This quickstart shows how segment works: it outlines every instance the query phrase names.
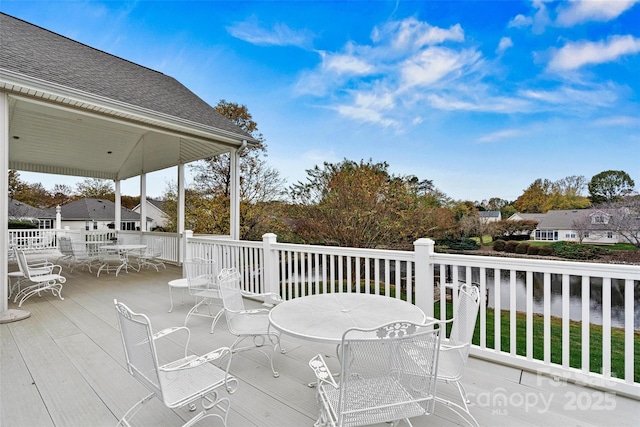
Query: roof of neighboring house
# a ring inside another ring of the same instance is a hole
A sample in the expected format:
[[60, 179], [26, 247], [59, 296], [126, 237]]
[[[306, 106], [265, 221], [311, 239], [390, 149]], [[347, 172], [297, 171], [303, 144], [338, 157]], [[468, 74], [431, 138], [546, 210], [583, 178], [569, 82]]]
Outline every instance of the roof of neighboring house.
[[9, 219], [25, 219], [29, 218], [44, 219], [56, 218], [56, 214], [54, 209], [40, 209], [8, 197], [8, 205], [7, 207]]
[[500, 211], [479, 211], [479, 216], [483, 218], [496, 218], [500, 217], [501, 214]]
[[543, 214], [537, 213], [533, 214], [519, 213], [513, 215], [510, 219], [516, 216], [528, 221], [529, 219], [538, 221], [537, 229], [556, 230], [570, 230], [576, 228], [574, 222], [588, 216], [590, 217], [596, 214], [602, 214], [607, 215], [607, 209], [575, 209], [571, 210], [551, 210]]
[[246, 135], [249, 140], [254, 140], [248, 134], [172, 77], [78, 42], [14, 17], [0, 13], [0, 68], [12, 71], [60, 85], [157, 112], [225, 130], [240, 135]]
[[524, 220], [532, 220], [540, 222], [545, 216], [547, 214], [541, 213], [515, 213], [509, 217], [509, 220], [519, 219]]
[[[75, 220], [90, 220], [111, 221], [115, 220], [115, 203], [105, 199], [101, 199], [83, 198], [61, 206], [61, 210], [62, 220], [70, 221]], [[121, 220], [140, 221], [140, 214], [127, 209], [121, 206]]]
[[[164, 200], [160, 200], [149, 198], [147, 198], [147, 202], [152, 205], [160, 211], [162, 212], [162, 206], [165, 201]], [[133, 208], [133, 210], [137, 210], [140, 206], [140, 203]]]

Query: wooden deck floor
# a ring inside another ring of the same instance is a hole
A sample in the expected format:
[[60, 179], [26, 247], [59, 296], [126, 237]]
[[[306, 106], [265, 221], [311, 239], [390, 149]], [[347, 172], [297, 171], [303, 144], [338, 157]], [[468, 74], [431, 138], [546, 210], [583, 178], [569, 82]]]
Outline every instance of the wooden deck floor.
[[[69, 426], [111, 426], [147, 391], [125, 370], [122, 346], [113, 304], [114, 297], [150, 317], [155, 330], [183, 324], [189, 305], [180, 305], [180, 294], [175, 295], [174, 311], [169, 314], [168, 281], [182, 276], [180, 268], [168, 266], [167, 270], [121, 273], [117, 279], [111, 274], [100, 277], [81, 271], [64, 274], [68, 278], [63, 290], [64, 302], [50, 295], [30, 298], [23, 307], [33, 314], [23, 321], [0, 325], [0, 425], [4, 427]], [[464, 380], [473, 405], [472, 412], [482, 426], [639, 426], [640, 402], [565, 383], [559, 383], [519, 370], [471, 358]], [[245, 352], [233, 358], [232, 372], [240, 381], [237, 392], [233, 394], [228, 426], [312, 426], [318, 409], [314, 390], [307, 386], [314, 375], [307, 365], [308, 360], [319, 352], [327, 355], [330, 363], [336, 363], [334, 347], [308, 343], [283, 336], [282, 342], [288, 353], [276, 355], [276, 368], [280, 373], [280, 378], [273, 378], [265, 358], [257, 352]], [[188, 322], [192, 332], [191, 351], [201, 354], [234, 341], [223, 322], [219, 322], [213, 334], [209, 333], [210, 321], [204, 318], [195, 317]], [[133, 419], [143, 426], [177, 426], [190, 417], [188, 412], [168, 410], [155, 398]], [[463, 421], [445, 407], [437, 405], [435, 415], [411, 420], [415, 426], [436, 426], [465, 425]], [[438, 394], [445, 396], [453, 391], [447, 384], [438, 388]]]

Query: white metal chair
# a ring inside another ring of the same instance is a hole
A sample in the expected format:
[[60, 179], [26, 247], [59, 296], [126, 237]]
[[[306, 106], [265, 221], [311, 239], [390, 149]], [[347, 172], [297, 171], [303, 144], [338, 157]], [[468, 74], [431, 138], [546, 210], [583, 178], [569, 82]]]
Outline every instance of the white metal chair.
[[[184, 262], [188, 284], [188, 288], [190, 295], [194, 296], [196, 300], [194, 307], [190, 309], [185, 319], [184, 325], [186, 326], [191, 316], [201, 316], [213, 318], [210, 332], [213, 333], [215, 326], [219, 319], [223, 314], [222, 302], [217, 281], [218, 269], [215, 261], [201, 258], [196, 258]], [[215, 304], [218, 305], [218, 310], [214, 315], [210, 307]], [[203, 309], [206, 305], [207, 313], [201, 313], [198, 309]]]
[[[173, 327], [154, 333], [147, 315], [132, 312], [126, 305], [114, 300], [125, 353], [127, 368], [130, 374], [152, 392], [138, 402], [119, 420], [118, 425], [131, 426], [130, 421], [144, 404], [156, 395], [168, 408], [179, 408], [188, 406], [191, 411], [196, 411], [195, 402], [200, 401], [201, 411], [185, 424], [191, 426], [203, 418], [212, 417], [220, 419], [226, 425], [231, 401], [219, 393], [224, 389], [231, 395], [237, 388], [237, 379], [228, 373], [232, 355], [229, 348], [222, 347], [201, 356], [188, 355], [190, 332], [187, 327]], [[184, 357], [163, 365], [159, 365], [156, 347], [156, 341], [171, 334], [177, 334], [171, 339], [180, 339], [180, 332], [184, 337]]]
[[66, 282], [66, 278], [62, 274], [62, 267], [48, 262], [29, 263], [25, 254], [24, 250], [15, 249], [15, 253], [19, 268], [23, 275], [25, 280], [19, 281], [19, 286], [26, 281], [31, 283], [18, 290], [14, 298], [14, 302], [18, 302], [19, 308], [29, 298], [34, 295], [40, 295], [45, 291], [50, 291], [54, 296], [58, 296], [61, 300], [65, 299], [61, 296], [62, 284]]
[[126, 254], [119, 251], [115, 247], [112, 249], [101, 250], [98, 254], [99, 263], [100, 265], [97, 272], [97, 276], [98, 278], [103, 271], [107, 273], [114, 271], [116, 278], [123, 267], [127, 266]]
[[440, 338], [440, 328], [437, 322], [422, 325], [404, 321], [397, 321], [371, 329], [351, 328], [344, 333], [339, 350], [340, 369], [339, 382], [335, 380], [322, 356], [318, 353], [308, 364], [315, 372], [317, 380], [317, 395], [320, 406], [320, 416], [314, 425], [318, 427], [331, 426], [361, 426], [388, 422], [395, 426], [402, 420], [411, 425], [409, 418], [430, 414], [434, 412]]
[[70, 267], [73, 260], [73, 249], [71, 239], [67, 237], [62, 236], [58, 238], [58, 249], [62, 255], [55, 261], [58, 263], [62, 261], [68, 261], [68, 267]]
[[[259, 294], [242, 291], [240, 284], [240, 275], [235, 268], [221, 270], [218, 278], [225, 316], [229, 332], [237, 337], [230, 347], [233, 353], [254, 349], [265, 355], [269, 361], [274, 377], [279, 377], [279, 373], [274, 368], [273, 359], [276, 349], [280, 348], [281, 353], [285, 353], [280, 344], [280, 335], [278, 331], [270, 328], [269, 309], [245, 309], [243, 297], [262, 299], [265, 306], [270, 307], [281, 301], [279, 295], [268, 293]], [[243, 347], [238, 347], [246, 338], [251, 338], [254, 344]], [[272, 348], [270, 354], [261, 349], [268, 343]]]
[[469, 424], [478, 426], [478, 422], [469, 411], [467, 394], [461, 381], [466, 366], [474, 332], [480, 301], [478, 287], [464, 284], [460, 286], [457, 307], [454, 307], [454, 318], [448, 321], [452, 323], [449, 339], [443, 339], [440, 350], [440, 364], [438, 372], [438, 380], [455, 384], [460, 395], [462, 405], [450, 400], [437, 398], [438, 403], [443, 403], [460, 416]]
[[73, 261], [71, 267], [71, 272], [73, 272], [73, 268], [80, 267], [82, 268], [87, 267], [90, 273], [92, 273], [92, 267], [98, 267], [101, 265], [99, 256], [96, 254], [92, 254], [87, 247], [86, 243], [81, 242], [72, 243]]
[[138, 259], [138, 263], [139, 269], [146, 266], [148, 270], [152, 267], [159, 271], [159, 267], [161, 266], [166, 269], [166, 265], [162, 259], [163, 253], [163, 249], [161, 243], [156, 241], [154, 244], [141, 254]]

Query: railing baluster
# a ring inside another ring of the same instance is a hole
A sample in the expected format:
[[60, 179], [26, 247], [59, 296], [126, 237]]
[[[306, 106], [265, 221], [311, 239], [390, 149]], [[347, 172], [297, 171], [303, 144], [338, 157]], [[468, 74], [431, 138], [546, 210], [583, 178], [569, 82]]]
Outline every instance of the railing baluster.
[[581, 291], [582, 315], [581, 319], [582, 323], [582, 329], [581, 350], [582, 354], [581, 369], [584, 374], [588, 374], [590, 370], [590, 277], [586, 276], [582, 276], [582, 287]]
[[634, 368], [638, 369], [635, 364], [634, 357], [634, 281], [628, 278], [625, 282], [624, 301], [625, 329], [624, 333], [625, 337], [625, 366], [624, 379], [626, 383], [633, 384], [634, 380]]
[[551, 320], [550, 311], [551, 289], [551, 274], [545, 271], [543, 282], [543, 348], [543, 360], [546, 364], [550, 364], [551, 360]]
[[516, 271], [511, 269], [510, 274], [510, 282], [509, 286], [510, 294], [509, 317], [510, 325], [510, 355], [515, 356], [517, 351], [516, 330], [516, 288]]
[[570, 362], [570, 311], [569, 296], [570, 292], [569, 288], [570, 282], [570, 276], [567, 274], [563, 274], [562, 277], [562, 366], [568, 369]]
[[602, 283], [602, 318], [603, 322], [602, 329], [602, 373], [605, 378], [610, 378], [612, 373], [611, 370], [611, 288], [612, 282], [610, 277], [604, 277]]

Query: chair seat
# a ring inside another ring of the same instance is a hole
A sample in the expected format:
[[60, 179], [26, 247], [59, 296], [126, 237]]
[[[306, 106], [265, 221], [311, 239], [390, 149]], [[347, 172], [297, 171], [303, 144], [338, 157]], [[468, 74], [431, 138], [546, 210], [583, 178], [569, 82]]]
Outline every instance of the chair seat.
[[[380, 423], [423, 415], [425, 410], [419, 403], [410, 401], [414, 398], [397, 380], [391, 377], [386, 377], [348, 382], [350, 399], [343, 404], [343, 426], [357, 426]], [[322, 385], [322, 390], [333, 413], [338, 413], [340, 390], [330, 385]]]
[[270, 333], [275, 335], [278, 331], [269, 328], [270, 323], [267, 310], [263, 312], [255, 313], [254, 314], [244, 313], [232, 317], [229, 321], [228, 325], [230, 330], [232, 330], [234, 334], [249, 335], [266, 335]]
[[[202, 394], [219, 387], [225, 384], [225, 371], [209, 363], [206, 363], [197, 367], [178, 371], [168, 372], [160, 370], [159, 375], [163, 391], [163, 398], [166, 405], [172, 408], [182, 406], [185, 401], [191, 401], [194, 397]], [[184, 358], [163, 366], [164, 367], [169, 367], [182, 364], [184, 362], [195, 358], [196, 356]]]

